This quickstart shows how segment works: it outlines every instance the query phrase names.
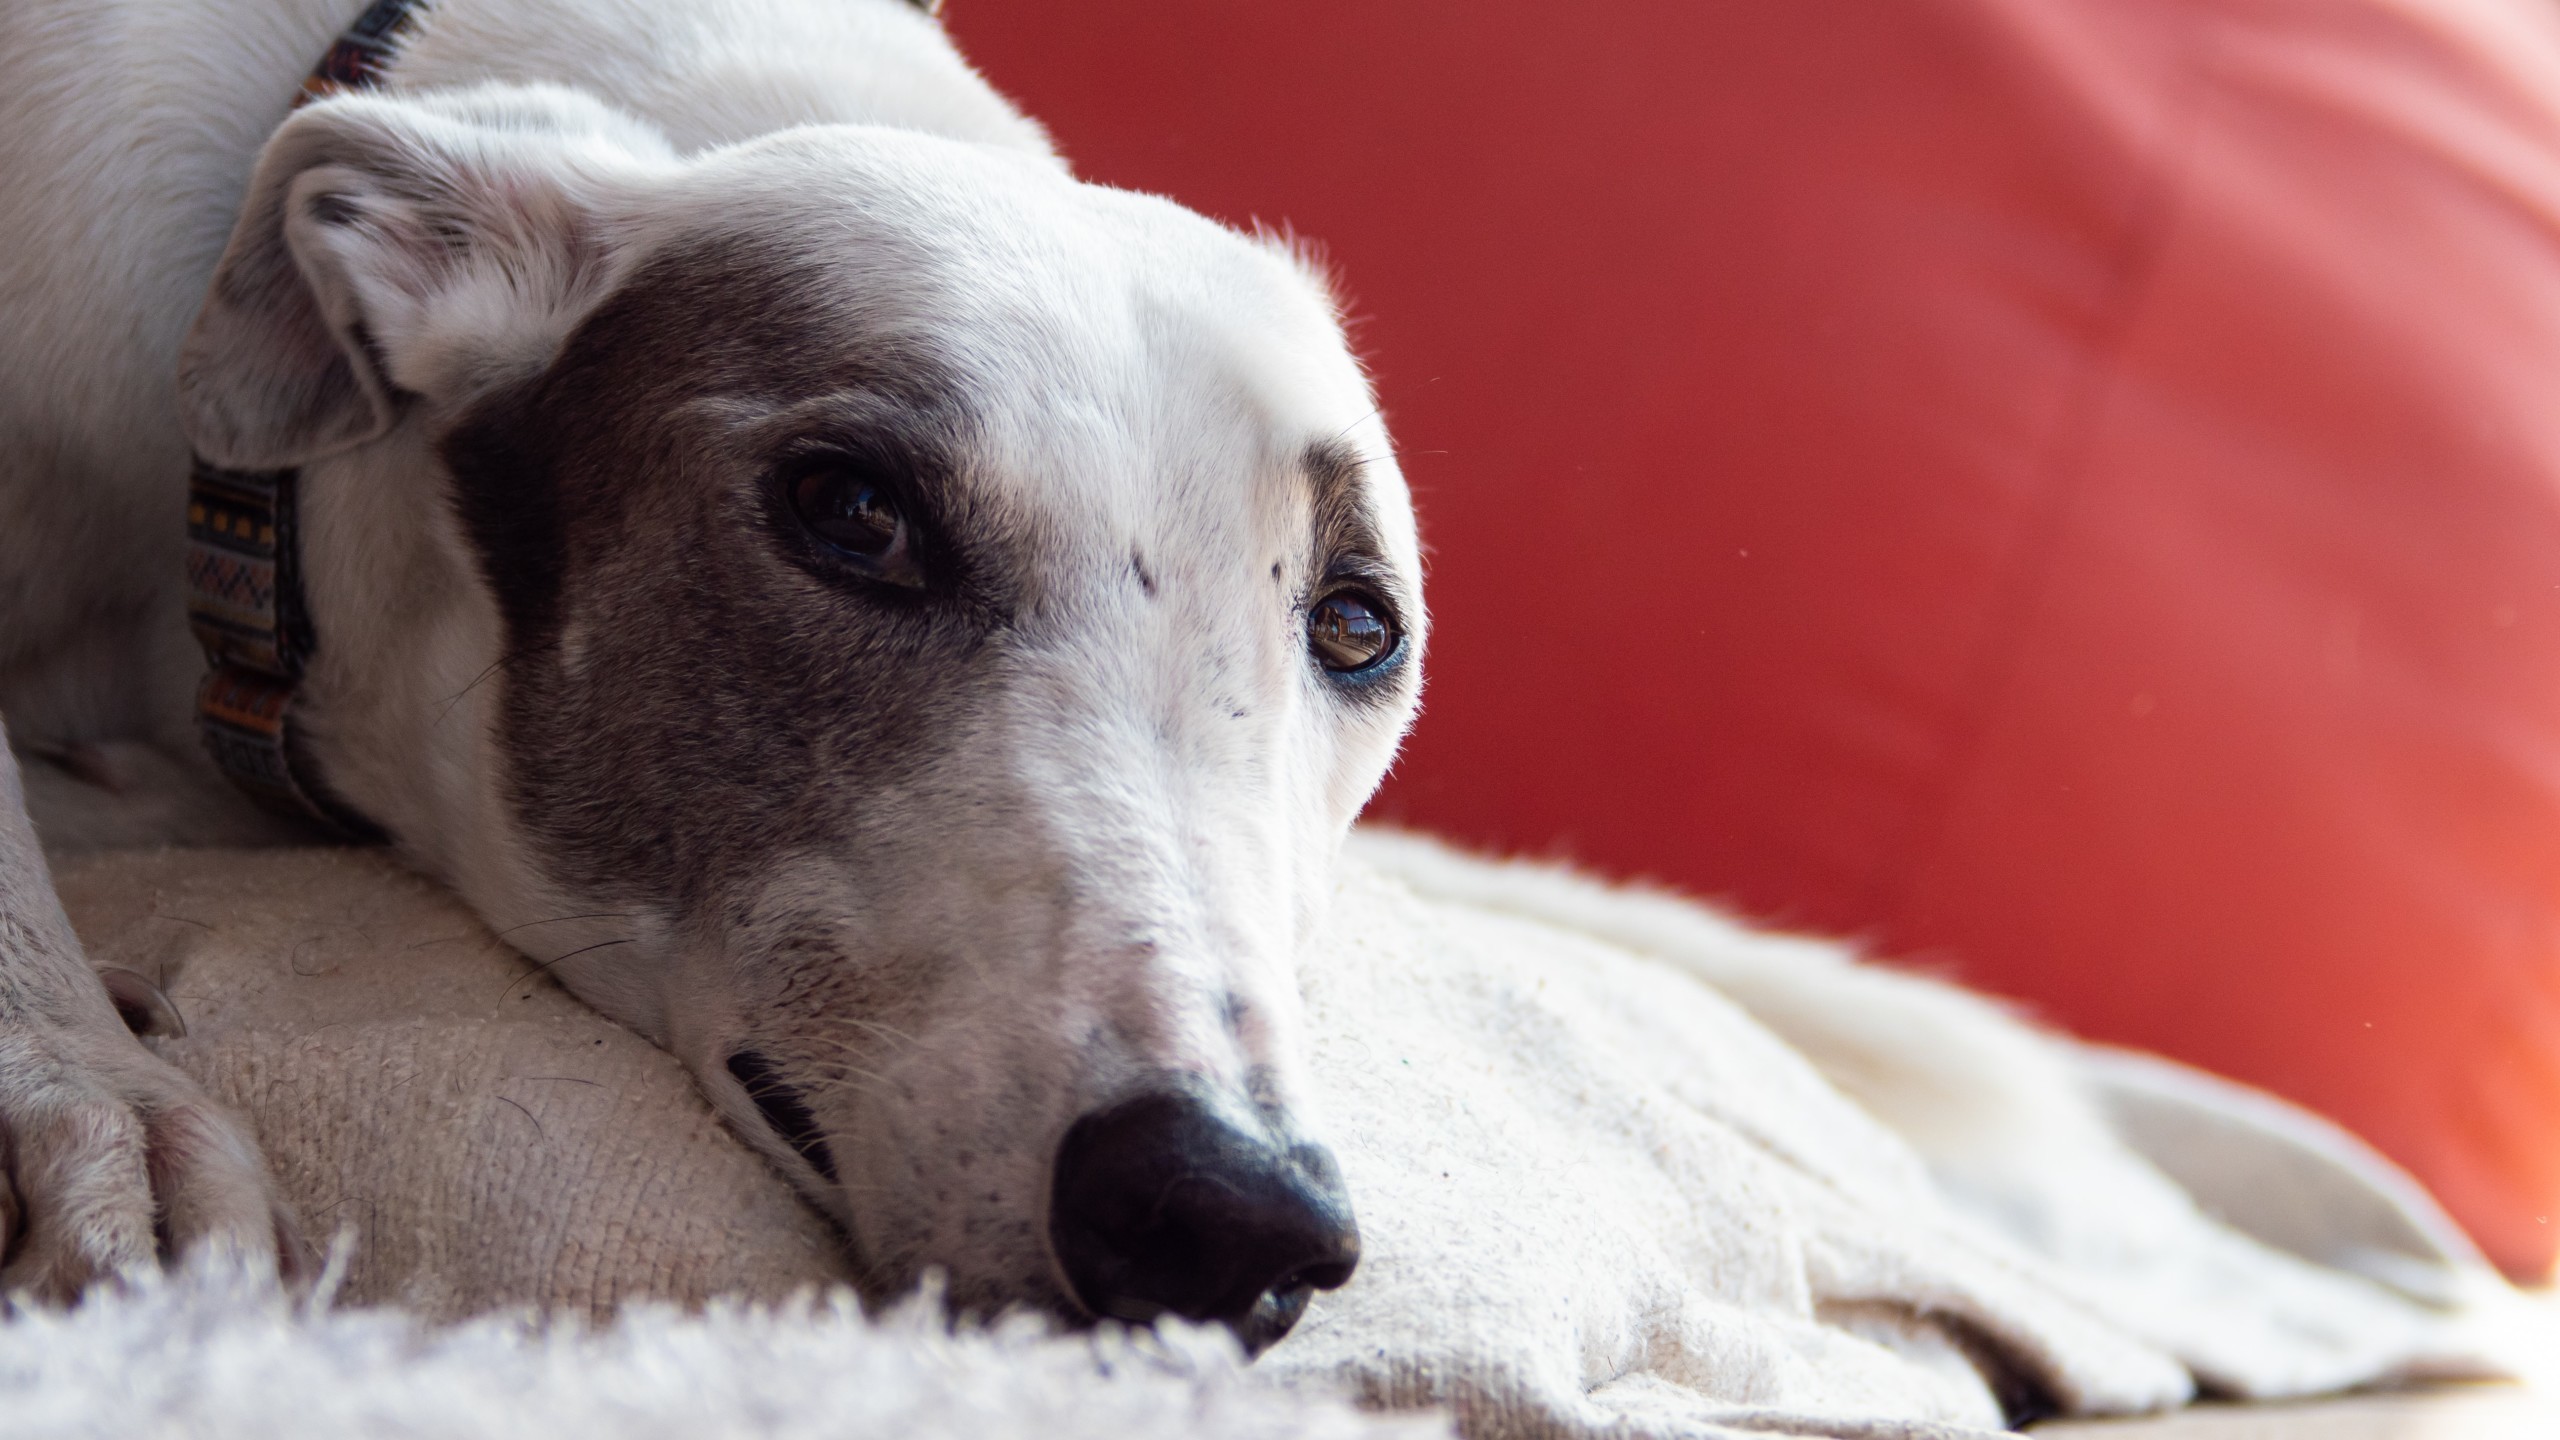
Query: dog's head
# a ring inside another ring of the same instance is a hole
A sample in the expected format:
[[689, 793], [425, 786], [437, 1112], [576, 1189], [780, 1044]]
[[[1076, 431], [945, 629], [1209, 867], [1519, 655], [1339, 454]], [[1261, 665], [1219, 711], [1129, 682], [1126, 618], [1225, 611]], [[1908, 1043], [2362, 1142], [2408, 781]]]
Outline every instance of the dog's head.
[[884, 1286], [941, 1266], [961, 1301], [1063, 1303], [1140, 1320], [1170, 1309], [1268, 1341], [1356, 1259], [1356, 1228], [1304, 1097], [1295, 965], [1325, 906], [1336, 849], [1415, 710], [1424, 627], [1411, 511], [1370, 395], [1320, 287], [1285, 253], [1153, 198], [1076, 183], [1050, 160], [884, 129], [812, 128], [690, 157], [574, 95], [515, 89], [315, 106], [272, 139], [185, 356], [181, 392], [193, 439], [210, 460], [238, 467], [302, 466], [302, 555], [319, 645], [305, 697], [319, 771], [576, 993], [681, 1055], [728, 1114], [836, 1216]]

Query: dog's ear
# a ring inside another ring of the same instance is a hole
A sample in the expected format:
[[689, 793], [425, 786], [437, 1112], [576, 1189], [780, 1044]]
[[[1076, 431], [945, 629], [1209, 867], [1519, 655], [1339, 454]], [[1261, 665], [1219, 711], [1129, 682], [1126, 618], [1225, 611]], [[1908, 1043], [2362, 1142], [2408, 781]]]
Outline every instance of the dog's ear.
[[573, 91], [511, 86], [424, 96], [343, 96], [297, 112], [267, 142], [206, 300], [182, 349], [178, 378], [182, 421], [199, 455], [246, 470], [300, 464], [383, 435], [417, 397], [457, 403], [527, 361], [538, 364], [608, 284], [612, 249], [599, 218], [605, 198], [674, 159], [659, 134]]

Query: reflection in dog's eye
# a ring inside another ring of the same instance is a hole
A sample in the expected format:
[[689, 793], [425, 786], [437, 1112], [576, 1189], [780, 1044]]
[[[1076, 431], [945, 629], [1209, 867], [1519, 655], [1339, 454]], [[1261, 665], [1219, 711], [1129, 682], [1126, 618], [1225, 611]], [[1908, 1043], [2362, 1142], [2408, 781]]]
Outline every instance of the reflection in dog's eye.
[[1329, 671], [1346, 675], [1376, 666], [1394, 651], [1397, 642], [1394, 629], [1385, 617], [1383, 604], [1357, 591], [1338, 591], [1317, 601], [1308, 612], [1309, 643], [1320, 664]]
[[830, 547], [858, 561], [881, 578], [912, 585], [922, 579], [911, 552], [910, 524], [887, 488], [857, 467], [830, 464], [807, 470], [789, 483], [789, 502], [803, 524]]

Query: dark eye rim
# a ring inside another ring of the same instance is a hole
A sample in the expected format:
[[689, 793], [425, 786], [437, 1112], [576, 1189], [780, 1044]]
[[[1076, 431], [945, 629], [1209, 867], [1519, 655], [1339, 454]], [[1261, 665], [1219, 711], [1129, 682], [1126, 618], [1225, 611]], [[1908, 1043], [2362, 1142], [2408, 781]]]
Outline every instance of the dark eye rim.
[[[803, 564], [831, 577], [848, 577], [876, 595], [913, 595], [931, 587], [940, 568], [935, 527], [913, 481], [919, 467], [902, 456], [893, 456], [866, 445], [822, 444], [801, 449], [769, 467], [764, 481], [766, 506], [794, 544]], [[881, 490], [900, 516], [906, 531], [905, 565], [893, 568], [839, 545], [817, 531], [800, 510], [794, 492], [801, 481], [832, 468], [854, 471]]]
[[1353, 597], [1367, 605], [1389, 632], [1390, 644], [1376, 657], [1354, 668], [1338, 669], [1328, 665], [1309, 642], [1308, 651], [1310, 661], [1327, 681], [1346, 687], [1364, 688], [1377, 683], [1399, 668], [1411, 648], [1409, 634], [1398, 607], [1385, 593], [1386, 587], [1367, 576], [1347, 575], [1333, 578], [1318, 589], [1300, 610], [1302, 629], [1310, 622], [1318, 606], [1339, 597]]

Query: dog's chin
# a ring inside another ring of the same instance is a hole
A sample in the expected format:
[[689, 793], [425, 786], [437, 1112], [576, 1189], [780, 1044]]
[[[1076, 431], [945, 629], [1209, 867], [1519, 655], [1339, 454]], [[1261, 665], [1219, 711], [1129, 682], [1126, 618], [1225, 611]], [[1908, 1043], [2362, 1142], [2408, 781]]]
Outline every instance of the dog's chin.
[[833, 1132], [826, 1137], [827, 1151], [858, 1167], [850, 1178], [821, 1173], [796, 1147], [765, 1140], [760, 1145], [806, 1202], [833, 1225], [865, 1301], [891, 1305], [926, 1288], [956, 1318], [989, 1319], [1012, 1312], [1035, 1312], [1069, 1328], [1092, 1324], [1092, 1318], [1067, 1289], [1046, 1246], [1033, 1239], [1045, 1229], [1032, 1208], [937, 1205], [934, 1198], [970, 1193], [969, 1176], [907, 1176], [888, 1186], [871, 1186], [858, 1171], [860, 1152], [853, 1137]]

